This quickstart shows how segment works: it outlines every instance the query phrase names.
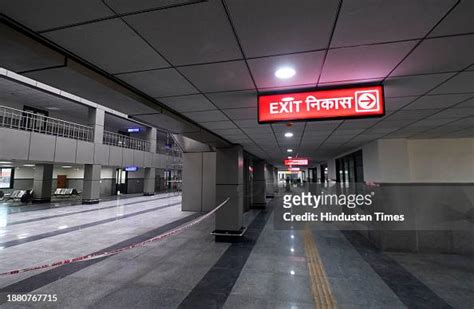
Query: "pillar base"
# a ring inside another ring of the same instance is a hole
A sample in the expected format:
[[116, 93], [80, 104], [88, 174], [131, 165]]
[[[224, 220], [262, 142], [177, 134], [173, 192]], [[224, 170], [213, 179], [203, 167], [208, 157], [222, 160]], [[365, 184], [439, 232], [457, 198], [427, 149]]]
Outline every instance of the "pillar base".
[[95, 199], [91, 200], [82, 200], [82, 204], [97, 204], [101, 201], [98, 199]]
[[43, 199], [34, 199], [33, 198], [32, 203], [38, 204], [36, 203], [49, 203], [51, 202], [51, 198], [45, 198]]
[[235, 231], [223, 230], [215, 230], [210, 234], [215, 236], [216, 243], [217, 242], [236, 242], [241, 241], [247, 229], [247, 227], [242, 226], [239, 230]]
[[147, 193], [142, 194], [145, 196], [153, 196], [156, 194], [154, 192], [150, 193], [147, 192]]

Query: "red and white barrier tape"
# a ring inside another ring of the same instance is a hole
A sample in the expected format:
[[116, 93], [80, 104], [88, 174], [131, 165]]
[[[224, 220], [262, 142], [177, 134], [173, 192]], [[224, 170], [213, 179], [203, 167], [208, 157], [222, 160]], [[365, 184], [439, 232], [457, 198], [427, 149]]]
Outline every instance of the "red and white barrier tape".
[[95, 253], [51, 263], [42, 265], [13, 270], [1, 273], [0, 272], [0, 276], [4, 276], [22, 273], [32, 271], [50, 268], [82, 261], [90, 260], [109, 256], [138, 247], [144, 246], [150, 243], [162, 240], [170, 236], [175, 235], [180, 233], [184, 230], [189, 228], [199, 223], [207, 218], [213, 214], [228, 202], [231, 198], [228, 198], [215, 208], [209, 212], [202, 216], [188, 223], [175, 228], [168, 231], [152, 238], [146, 240], [126, 247], [116, 249], [109, 251], [99, 253]]

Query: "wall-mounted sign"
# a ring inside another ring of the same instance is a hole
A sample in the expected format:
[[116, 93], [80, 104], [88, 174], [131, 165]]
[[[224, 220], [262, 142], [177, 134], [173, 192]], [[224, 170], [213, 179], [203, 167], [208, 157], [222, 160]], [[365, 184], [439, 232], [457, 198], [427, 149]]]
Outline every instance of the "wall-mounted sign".
[[128, 166], [124, 168], [125, 171], [130, 172], [134, 172], [138, 171], [138, 167], [136, 166]]
[[140, 132], [140, 128], [128, 128], [127, 131], [129, 133], [136, 133]]
[[300, 92], [259, 96], [258, 101], [258, 119], [259, 123], [266, 123], [286, 121], [311, 120], [354, 118], [384, 116], [384, 105], [383, 86], [374, 86], [343, 88], [305, 92]]
[[308, 159], [303, 159], [299, 158], [301, 159], [286, 159], [284, 160], [284, 164], [287, 166], [295, 166], [293, 165], [300, 166], [307, 166], [308, 164]]

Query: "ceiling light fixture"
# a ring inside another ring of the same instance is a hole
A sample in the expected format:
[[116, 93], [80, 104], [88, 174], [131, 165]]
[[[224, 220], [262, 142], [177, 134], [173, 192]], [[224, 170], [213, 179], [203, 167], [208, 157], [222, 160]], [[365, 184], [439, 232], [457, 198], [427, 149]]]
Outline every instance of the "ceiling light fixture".
[[6, 161], [0, 161], [0, 164], [12, 164], [12, 162]]
[[289, 67], [281, 67], [275, 71], [275, 76], [280, 79], [288, 79], [292, 77], [296, 74], [296, 72], [293, 68]]
[[287, 149], [288, 154], [289, 153], [292, 153], [293, 151], [293, 149]]
[[35, 164], [25, 164], [22, 166], [29, 167], [35, 167]]
[[289, 138], [293, 137], [293, 133], [291, 132], [287, 132], [283, 135], [288, 138]]
[[68, 168], [72, 168], [72, 166], [63, 166], [61, 167], [67, 169]]
[[292, 156], [288, 156], [288, 159], [292, 159]]

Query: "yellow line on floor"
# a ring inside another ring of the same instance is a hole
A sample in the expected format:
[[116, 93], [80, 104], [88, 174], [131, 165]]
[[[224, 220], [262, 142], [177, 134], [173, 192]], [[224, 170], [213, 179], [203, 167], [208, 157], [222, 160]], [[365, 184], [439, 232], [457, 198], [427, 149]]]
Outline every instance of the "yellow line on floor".
[[307, 227], [304, 232], [304, 243], [306, 259], [311, 281], [311, 288], [315, 304], [315, 308], [337, 308], [335, 299], [334, 298], [321, 261], [311, 230]]

